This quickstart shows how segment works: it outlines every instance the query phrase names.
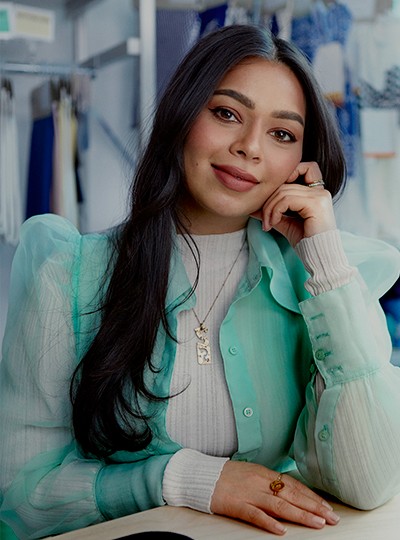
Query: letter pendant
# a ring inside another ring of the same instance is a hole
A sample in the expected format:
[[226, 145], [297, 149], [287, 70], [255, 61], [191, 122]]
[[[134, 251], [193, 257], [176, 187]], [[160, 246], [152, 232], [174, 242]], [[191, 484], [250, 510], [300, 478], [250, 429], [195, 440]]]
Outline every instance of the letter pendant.
[[195, 333], [199, 340], [196, 345], [197, 349], [197, 360], [199, 365], [206, 365], [211, 363], [211, 354], [209, 342], [208, 338], [206, 336], [208, 329], [201, 322], [199, 328], [195, 328]]

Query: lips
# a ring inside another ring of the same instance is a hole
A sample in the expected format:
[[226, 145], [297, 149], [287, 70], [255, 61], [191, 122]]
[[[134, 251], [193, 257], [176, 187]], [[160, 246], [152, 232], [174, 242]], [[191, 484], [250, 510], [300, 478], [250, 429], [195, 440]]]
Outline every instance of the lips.
[[215, 174], [219, 181], [226, 187], [235, 191], [242, 192], [251, 190], [254, 187], [260, 183], [257, 178], [243, 170], [238, 168], [226, 165], [212, 165]]

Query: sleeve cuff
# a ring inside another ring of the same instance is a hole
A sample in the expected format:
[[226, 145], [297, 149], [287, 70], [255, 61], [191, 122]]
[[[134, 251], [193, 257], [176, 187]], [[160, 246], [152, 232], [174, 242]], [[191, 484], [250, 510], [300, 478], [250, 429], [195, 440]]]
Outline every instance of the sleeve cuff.
[[104, 466], [98, 473], [95, 488], [96, 498], [98, 507], [104, 518], [108, 520], [117, 518], [164, 505], [165, 503], [162, 496], [162, 480], [165, 468], [172, 455], [166, 455], [154, 456], [145, 460], [131, 463], [121, 463]]
[[215, 485], [218, 480], [224, 465], [230, 458], [215, 457], [207, 455], [191, 449], [182, 449], [175, 454], [169, 462], [165, 470], [163, 480], [163, 497], [167, 504], [171, 506], [184, 506], [207, 513], [211, 513], [210, 507]]
[[305, 282], [305, 288], [314, 296], [343, 286], [349, 283], [358, 273], [357, 269], [349, 264], [348, 260], [343, 248], [339, 231], [336, 229], [302, 239], [295, 247], [296, 252], [302, 261], [307, 271], [311, 277]]

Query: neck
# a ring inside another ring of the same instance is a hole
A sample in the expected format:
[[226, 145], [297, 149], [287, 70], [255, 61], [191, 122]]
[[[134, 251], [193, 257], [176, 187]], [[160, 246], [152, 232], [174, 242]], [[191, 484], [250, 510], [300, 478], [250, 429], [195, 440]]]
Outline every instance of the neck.
[[248, 217], [239, 217], [229, 218], [211, 215], [204, 216], [191, 212], [189, 214], [182, 212], [181, 217], [182, 223], [190, 234], [199, 235], [209, 235], [224, 234], [238, 231], [244, 229], [246, 226], [248, 221]]

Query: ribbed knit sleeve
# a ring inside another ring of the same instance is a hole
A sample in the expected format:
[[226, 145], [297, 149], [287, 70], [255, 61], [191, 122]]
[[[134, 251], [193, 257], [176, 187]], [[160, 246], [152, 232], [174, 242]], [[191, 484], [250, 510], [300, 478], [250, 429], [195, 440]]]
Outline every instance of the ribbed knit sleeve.
[[210, 456], [191, 449], [182, 449], [173, 456], [166, 467], [163, 482], [163, 496], [168, 505], [175, 506], [184, 506], [205, 512], [210, 513], [211, 498], [217, 481], [221, 473], [222, 469], [228, 458]]
[[326, 291], [335, 289], [349, 283], [354, 276], [358, 273], [357, 269], [349, 264], [347, 257], [343, 248], [340, 234], [338, 230], [332, 230], [303, 239], [294, 247], [297, 253], [311, 277], [306, 281], [305, 286], [308, 291], [314, 296]]

